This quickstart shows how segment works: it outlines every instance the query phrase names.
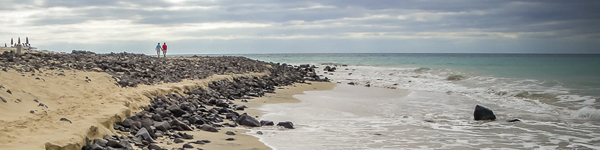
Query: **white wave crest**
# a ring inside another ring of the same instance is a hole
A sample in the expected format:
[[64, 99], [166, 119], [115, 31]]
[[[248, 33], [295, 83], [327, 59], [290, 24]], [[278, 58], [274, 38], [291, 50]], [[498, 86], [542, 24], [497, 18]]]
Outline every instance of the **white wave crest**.
[[584, 118], [589, 119], [600, 119], [600, 110], [594, 108], [587, 106], [589, 107], [584, 107], [572, 113], [571, 116], [576, 117]]

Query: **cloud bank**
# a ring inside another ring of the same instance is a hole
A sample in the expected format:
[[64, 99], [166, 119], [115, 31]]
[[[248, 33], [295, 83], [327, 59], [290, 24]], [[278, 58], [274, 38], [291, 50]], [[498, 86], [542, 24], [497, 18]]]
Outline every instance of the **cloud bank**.
[[166, 42], [170, 47], [170, 53], [185, 54], [253, 53], [352, 52], [412, 53], [417, 52], [456, 53], [468, 52], [473, 53], [600, 53], [600, 2], [595, 0], [567, 1], [556, 0], [504, 1], [461, 0], [453, 1], [413, 0], [402, 1], [392, 0], [325, 0], [321, 1], [277, 0], [263, 0], [253, 1], [233, 0], [229, 1], [209, 0], [196, 1], [176, 0], [154, 1], [150, 0], [134, 1], [102, 0], [76, 1], [58, 0], [1, 0], [0, 13], [0, 39], [10, 44], [10, 38], [29, 37], [35, 47], [57, 51], [70, 51], [74, 49], [84, 49], [99, 52], [123, 51], [152, 54], [155, 43]]

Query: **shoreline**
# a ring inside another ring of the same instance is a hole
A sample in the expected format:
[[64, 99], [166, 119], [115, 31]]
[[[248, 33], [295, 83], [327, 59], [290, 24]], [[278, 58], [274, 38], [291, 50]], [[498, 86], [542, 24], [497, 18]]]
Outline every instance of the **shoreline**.
[[[287, 97], [300, 101], [296, 103], [269, 103], [257, 108], [265, 112], [261, 119], [268, 120], [292, 120], [296, 128], [292, 130], [288, 130], [278, 127], [267, 127], [253, 128], [249, 134], [259, 138], [264, 143], [274, 149], [326, 149], [323, 145], [340, 142], [340, 146], [343, 141], [336, 141], [331, 131], [344, 128], [343, 120], [350, 116], [354, 117], [369, 114], [363, 110], [361, 111], [355, 109], [359, 106], [367, 106], [376, 101], [376, 103], [391, 99], [401, 99], [406, 97], [412, 91], [404, 89], [391, 89], [375, 87], [354, 86], [350, 85], [331, 83], [327, 83], [331, 89], [314, 90], [306, 91], [302, 94], [294, 94]], [[371, 131], [371, 135], [382, 134], [385, 132], [376, 131]], [[333, 124], [340, 124], [335, 128], [330, 128]], [[256, 134], [259, 130], [263, 134]], [[370, 130], [368, 129], [356, 129], [359, 130]], [[343, 130], [341, 133], [347, 133]], [[346, 147], [341, 149], [352, 148]]]
[[[269, 150], [274, 149], [266, 143], [258, 136], [249, 133], [262, 127], [253, 127], [239, 126], [231, 128], [218, 128], [219, 132], [212, 132], [193, 130], [183, 132], [194, 136], [194, 140], [198, 137], [203, 140], [208, 140], [212, 143], [204, 145], [198, 145], [197, 148], [208, 149], [229, 149], [252, 150]], [[306, 91], [315, 91], [330, 90], [338, 84], [327, 82], [308, 82], [306, 83], [296, 83], [292, 85], [278, 87], [275, 91], [277, 93], [267, 93], [261, 97], [255, 97], [244, 104], [249, 107], [243, 111], [237, 111], [240, 112], [244, 112], [251, 116], [258, 116], [257, 120], [261, 120], [263, 113], [259, 108], [264, 105], [283, 103], [298, 103], [301, 101], [291, 96], [304, 93]], [[180, 148], [188, 141], [178, 144], [169, 139], [161, 138], [162, 143], [158, 144], [161, 147], [170, 149], [173, 148]], [[224, 133], [227, 131], [231, 131], [235, 133], [235, 135], [228, 135]], [[227, 141], [226, 138], [234, 138], [234, 141]], [[275, 119], [274, 122], [278, 122]]]
[[249, 102], [247, 106], [251, 109], [247, 111], [250, 114], [256, 114], [256, 116], [264, 116], [264, 111], [258, 109], [262, 106], [268, 104], [291, 103], [299, 103], [302, 101], [292, 96], [297, 95], [301, 95], [308, 91], [320, 91], [333, 90], [337, 85], [336, 83], [328, 82], [307, 82], [311, 84], [296, 84], [289, 86], [280, 87], [275, 91], [278, 93], [269, 93], [262, 97], [255, 98], [254, 100]]
[[[276, 77], [270, 78], [284, 85], [292, 83], [302, 77], [297, 73], [293, 75], [294, 67], [278, 66], [276, 70], [274, 64], [265, 63], [238, 57], [216, 57], [208, 58], [204, 57], [189, 59], [155, 59], [142, 55], [121, 53], [117, 54], [102, 54], [98, 55], [90, 52], [74, 52], [70, 54], [48, 53], [43, 52], [35, 53], [25, 53], [21, 55], [1, 55], [4, 62], [0, 64], [4, 71], [0, 73], [2, 89], [8, 91], [0, 93], [0, 97], [7, 102], [0, 107], [7, 108], [22, 108], [17, 106], [25, 106], [26, 112], [7, 109], [3, 109], [1, 114], [15, 114], [28, 117], [3, 118], [0, 122], [2, 129], [0, 146], [9, 149], [80, 149], [86, 145], [86, 138], [92, 139], [101, 138], [121, 132], [114, 129], [115, 123], [139, 114], [141, 107], [148, 106], [152, 98], [160, 95], [181, 94], [197, 89], [209, 87], [211, 83], [236, 80], [236, 78], [254, 78], [272, 76], [267, 72], [257, 72], [271, 69], [270, 73], [287, 74], [290, 79]], [[126, 59], [116, 60], [122, 64], [127, 63], [131, 60], [162, 61], [169, 62], [182, 60], [186, 63], [197, 61], [217, 62], [213, 66], [229, 66], [215, 73], [226, 75], [210, 76], [201, 79], [189, 80], [187, 75], [183, 77], [173, 76], [165, 76], [164, 81], [157, 84], [156, 80], [147, 80], [145, 76], [141, 78], [135, 78], [137, 70], [132, 70], [137, 66], [109, 66], [96, 69], [92, 60], [108, 56], [108, 63], [114, 57], [122, 57]], [[67, 65], [60, 63], [49, 63], [46, 57], [53, 57], [58, 62], [75, 58], [80, 62], [73, 62]], [[42, 62], [41, 66], [35, 66], [23, 60]], [[237, 67], [241, 68], [237, 71], [229, 72]], [[242, 64], [247, 60], [251, 64]], [[124, 75], [118, 71], [127, 71]], [[267, 68], [260, 68], [263, 64]], [[230, 98], [244, 98], [235, 96]]]

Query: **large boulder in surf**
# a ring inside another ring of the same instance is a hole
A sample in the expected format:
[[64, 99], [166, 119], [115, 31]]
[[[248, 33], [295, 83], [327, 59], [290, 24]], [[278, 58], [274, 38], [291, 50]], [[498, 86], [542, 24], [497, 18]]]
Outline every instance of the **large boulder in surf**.
[[492, 110], [482, 106], [478, 105], [476, 105], [474, 113], [474, 120], [495, 120], [496, 118]]

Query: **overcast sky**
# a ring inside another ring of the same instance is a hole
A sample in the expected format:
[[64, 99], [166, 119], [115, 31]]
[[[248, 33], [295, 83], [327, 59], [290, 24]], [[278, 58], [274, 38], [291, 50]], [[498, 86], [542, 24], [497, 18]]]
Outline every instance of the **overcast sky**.
[[522, 1], [500, 0], [332, 0], [307, 1], [293, 0], [203, 0], [199, 1], [177, 0], [145, 0], [129, 1], [105, 0], [0, 0], [0, 42], [10, 44], [10, 39], [29, 37], [32, 46], [53, 51], [89, 50], [101, 53], [126, 51], [136, 53], [155, 54], [154, 48], [158, 42], [167, 42], [169, 54], [221, 54], [244, 53], [425, 53], [600, 53], [600, 0], [534, 0]]

